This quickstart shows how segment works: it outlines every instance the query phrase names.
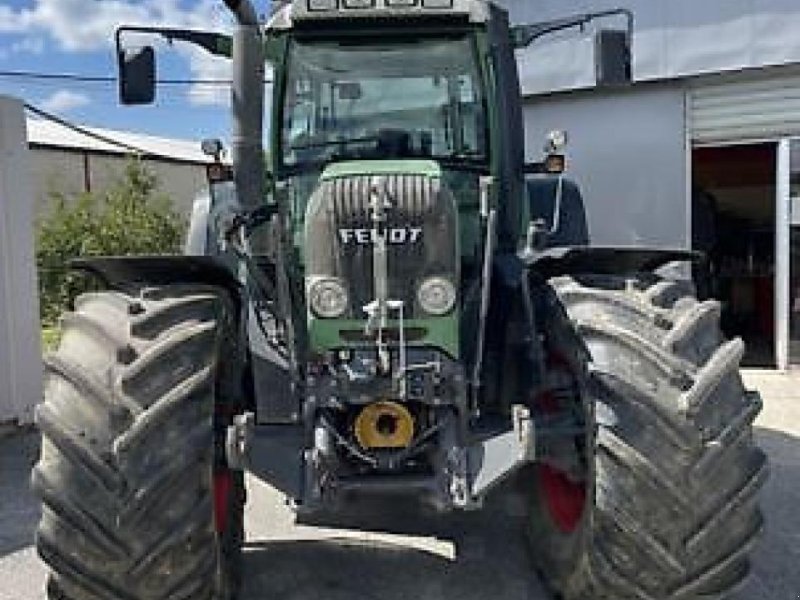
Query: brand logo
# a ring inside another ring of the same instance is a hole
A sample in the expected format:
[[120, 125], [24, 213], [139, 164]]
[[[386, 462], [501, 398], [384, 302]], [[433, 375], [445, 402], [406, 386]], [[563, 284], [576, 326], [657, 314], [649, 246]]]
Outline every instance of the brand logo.
[[[346, 245], [351, 244], [368, 245], [377, 242], [379, 235], [378, 231], [374, 229], [362, 228], [341, 228], [339, 232], [341, 243]], [[386, 229], [386, 240], [388, 244], [399, 245], [409, 243], [414, 243], [420, 240], [422, 236], [423, 227], [399, 227]]]

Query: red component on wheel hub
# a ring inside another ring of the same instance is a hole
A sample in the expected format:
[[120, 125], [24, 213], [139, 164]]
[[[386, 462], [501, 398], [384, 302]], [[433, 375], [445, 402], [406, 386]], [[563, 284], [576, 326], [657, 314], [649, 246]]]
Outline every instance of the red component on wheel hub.
[[233, 485], [233, 478], [231, 472], [226, 469], [215, 472], [213, 485], [214, 489], [214, 501], [215, 523], [216, 531], [221, 534], [226, 530], [228, 521], [229, 503]]
[[539, 486], [544, 496], [546, 505], [557, 528], [564, 533], [571, 533], [576, 529], [584, 512], [586, 501], [586, 489], [584, 483], [570, 480], [564, 472], [546, 464], [539, 464], [537, 470]]
[[[578, 527], [586, 505], [586, 482], [575, 481], [568, 476], [566, 472], [547, 464], [538, 464], [537, 469], [537, 477], [539, 486], [551, 517], [559, 531], [563, 533], [572, 533]], [[559, 402], [557, 396], [550, 390], [545, 390], [536, 397], [535, 404], [544, 415], [551, 415], [559, 412]], [[548, 360], [548, 368], [552, 370], [568, 368], [568, 362], [559, 355], [551, 354]]]

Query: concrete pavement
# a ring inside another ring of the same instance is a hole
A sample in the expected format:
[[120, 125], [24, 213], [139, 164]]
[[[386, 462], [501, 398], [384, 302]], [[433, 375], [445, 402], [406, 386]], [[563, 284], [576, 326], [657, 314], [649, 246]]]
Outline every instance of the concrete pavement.
[[[513, 496], [498, 497], [481, 513], [438, 518], [419, 515], [400, 503], [393, 503], [388, 520], [397, 534], [380, 534], [298, 525], [278, 493], [250, 478], [243, 600], [279, 599], [284, 600], [404, 600], [410, 597], [426, 600], [545, 600], [549, 598], [530, 569], [526, 547], [517, 520], [522, 508]], [[761, 500], [767, 519], [765, 538], [754, 554], [753, 575], [732, 600], [796, 600], [800, 595], [800, 451], [800, 374], [785, 375], [768, 371], [746, 371], [746, 384], [761, 391], [766, 405], [757, 423], [756, 436], [771, 458], [771, 476]], [[0, 600], [43, 600], [44, 569], [31, 546], [38, 510], [27, 486], [28, 472], [38, 453], [36, 435], [13, 435], [0, 438]]]

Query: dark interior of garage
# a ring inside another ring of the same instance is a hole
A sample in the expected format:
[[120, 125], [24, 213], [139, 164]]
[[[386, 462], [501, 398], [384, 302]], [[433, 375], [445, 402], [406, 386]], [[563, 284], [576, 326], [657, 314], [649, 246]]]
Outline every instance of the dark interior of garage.
[[718, 298], [723, 304], [722, 326], [727, 337], [741, 336], [748, 346], [743, 365], [757, 367], [775, 367], [774, 340], [775, 212], [776, 148], [774, 143], [696, 148], [692, 155], [693, 184], [692, 205], [693, 247], [709, 256], [707, 264], [695, 267], [695, 281], [702, 296]]

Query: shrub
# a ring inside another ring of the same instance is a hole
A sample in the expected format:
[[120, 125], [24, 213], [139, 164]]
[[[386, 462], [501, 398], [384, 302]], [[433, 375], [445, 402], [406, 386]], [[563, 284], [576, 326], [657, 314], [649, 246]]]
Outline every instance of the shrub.
[[36, 258], [39, 271], [39, 284], [42, 322], [45, 327], [54, 325], [62, 312], [70, 306], [77, 295], [91, 288], [92, 284], [85, 275], [68, 270], [68, 262], [76, 257], [158, 254], [173, 254], [179, 252], [185, 228], [184, 222], [174, 210], [168, 197], [159, 191], [157, 177], [139, 160], [130, 160], [120, 178], [104, 193], [84, 193], [72, 199], [56, 193], [51, 196], [53, 206], [45, 217], [38, 222], [36, 236]]

